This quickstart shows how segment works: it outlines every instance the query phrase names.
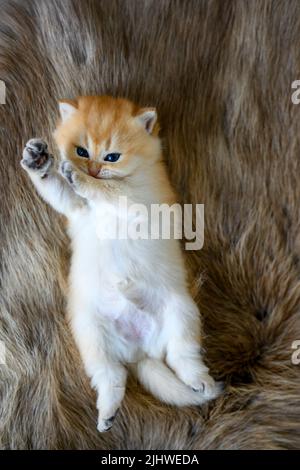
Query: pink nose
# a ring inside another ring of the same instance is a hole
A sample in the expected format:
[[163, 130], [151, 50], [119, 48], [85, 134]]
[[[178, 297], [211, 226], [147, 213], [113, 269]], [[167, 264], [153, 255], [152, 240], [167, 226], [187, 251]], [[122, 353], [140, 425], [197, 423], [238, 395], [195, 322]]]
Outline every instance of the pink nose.
[[89, 175], [96, 177], [99, 172], [101, 169], [101, 165], [95, 162], [89, 162], [88, 169]]

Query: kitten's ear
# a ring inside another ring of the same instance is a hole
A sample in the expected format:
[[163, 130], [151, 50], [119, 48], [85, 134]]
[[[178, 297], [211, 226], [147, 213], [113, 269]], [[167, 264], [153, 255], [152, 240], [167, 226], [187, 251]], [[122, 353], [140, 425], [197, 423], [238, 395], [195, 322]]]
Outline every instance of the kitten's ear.
[[153, 133], [155, 125], [157, 122], [157, 113], [155, 108], [143, 108], [138, 111], [136, 118], [143, 126], [148, 133], [151, 134]]
[[59, 103], [59, 110], [62, 121], [63, 122], [65, 121], [74, 114], [74, 112], [78, 109], [76, 101], [72, 100], [60, 100]]

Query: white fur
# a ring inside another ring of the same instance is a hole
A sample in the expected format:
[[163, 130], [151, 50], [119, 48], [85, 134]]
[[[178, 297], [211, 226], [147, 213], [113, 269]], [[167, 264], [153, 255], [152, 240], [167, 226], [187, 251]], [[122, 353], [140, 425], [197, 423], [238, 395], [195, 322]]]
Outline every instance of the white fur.
[[[128, 365], [134, 370], [145, 387], [161, 400], [178, 406], [200, 404], [218, 395], [218, 389], [202, 360], [199, 346], [200, 326], [199, 312], [188, 291], [184, 264], [179, 244], [177, 240], [104, 240], [99, 237], [99, 222], [103, 227], [112, 225], [120, 215], [116, 209], [116, 198], [106, 196], [102, 190], [104, 180], [95, 180], [96, 188], [91, 189], [87, 176], [79, 171], [68, 161], [62, 167], [63, 176], [73, 175], [71, 185], [49, 164], [47, 170], [47, 178], [42, 178], [41, 170], [32, 170], [23, 165], [42, 197], [57, 210], [68, 217], [73, 256], [70, 271], [68, 310], [74, 335], [87, 372], [98, 394], [97, 406], [99, 410], [98, 430], [103, 431], [108, 429], [125, 393], [127, 370]], [[158, 189], [152, 190], [150, 176], [145, 184], [129, 193], [131, 201], [149, 203], [157, 199]], [[27, 159], [25, 147], [23, 161]]]

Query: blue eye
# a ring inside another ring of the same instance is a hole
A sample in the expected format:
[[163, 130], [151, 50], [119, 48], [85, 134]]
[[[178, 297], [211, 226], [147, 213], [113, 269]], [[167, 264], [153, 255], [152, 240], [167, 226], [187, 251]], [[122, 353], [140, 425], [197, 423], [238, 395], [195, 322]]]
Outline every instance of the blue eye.
[[76, 151], [78, 156], [85, 158], [89, 158], [89, 154], [87, 150], [85, 148], [81, 147], [76, 147]]
[[112, 163], [117, 162], [119, 159], [121, 155], [120, 153], [110, 153], [105, 156], [104, 161], [106, 161]]

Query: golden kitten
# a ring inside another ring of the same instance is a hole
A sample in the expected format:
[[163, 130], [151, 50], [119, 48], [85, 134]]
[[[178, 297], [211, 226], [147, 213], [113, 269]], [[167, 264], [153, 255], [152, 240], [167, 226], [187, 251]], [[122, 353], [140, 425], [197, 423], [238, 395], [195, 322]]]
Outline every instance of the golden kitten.
[[141, 108], [128, 100], [99, 96], [65, 100], [59, 103], [61, 119], [54, 134], [61, 156], [60, 173], [55, 168], [54, 159], [47, 151], [47, 144], [39, 139], [31, 139], [24, 148], [22, 164], [41, 196], [56, 210], [68, 218], [68, 230], [72, 244], [72, 259], [69, 280], [68, 313], [74, 336], [87, 372], [98, 394], [97, 407], [99, 411], [98, 431], [107, 431], [111, 426], [124, 395], [128, 368], [132, 369], [145, 387], [162, 401], [180, 406], [199, 404], [217, 396], [219, 388], [209, 374], [201, 356], [199, 312], [189, 293], [182, 253], [177, 239], [146, 239], [102, 237], [118, 222], [132, 220], [135, 216], [120, 209], [120, 197], [126, 197], [130, 204], [142, 204], [146, 207], [156, 204], [173, 204], [176, 200], [163, 163], [155, 108]]

